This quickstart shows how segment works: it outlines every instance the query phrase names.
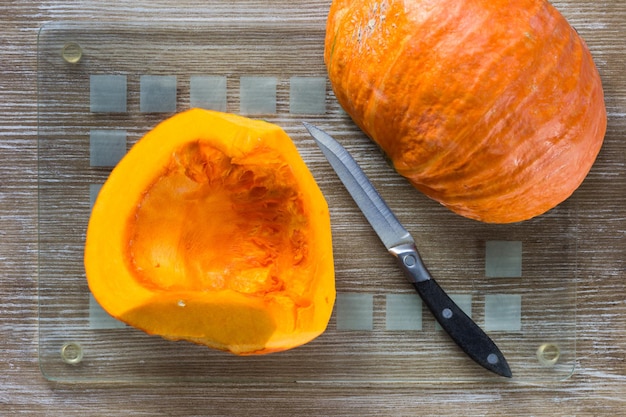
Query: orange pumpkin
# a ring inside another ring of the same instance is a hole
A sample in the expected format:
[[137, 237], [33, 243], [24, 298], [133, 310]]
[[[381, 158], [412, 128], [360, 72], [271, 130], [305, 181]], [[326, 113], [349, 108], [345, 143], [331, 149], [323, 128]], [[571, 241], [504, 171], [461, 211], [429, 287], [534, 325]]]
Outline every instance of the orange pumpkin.
[[292, 348], [312, 340], [324, 331], [330, 318], [335, 297], [334, 270], [329, 212], [325, 199], [290, 138], [276, 125], [229, 114], [193, 109], [165, 120], [137, 142], [112, 172], [98, 195], [87, 230], [84, 260], [89, 287], [97, 301], [111, 315], [146, 332], [174, 340], [183, 339], [241, 355], [273, 352]]
[[329, 78], [338, 101], [359, 127], [380, 146], [393, 162], [395, 169], [421, 191], [461, 215], [486, 222], [503, 223], [522, 221], [544, 213], [569, 197], [587, 175], [600, 149], [606, 129], [606, 114], [601, 81], [587, 46], [559, 12], [545, 0], [334, 0], [329, 12], [325, 44], [325, 57]]

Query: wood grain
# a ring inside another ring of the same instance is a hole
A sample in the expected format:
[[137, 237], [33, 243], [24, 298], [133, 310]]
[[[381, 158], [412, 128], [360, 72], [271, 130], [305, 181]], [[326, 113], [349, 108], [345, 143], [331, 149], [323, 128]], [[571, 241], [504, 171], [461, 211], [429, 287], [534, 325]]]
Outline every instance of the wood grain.
[[[261, 17], [266, 19], [295, 18], [323, 26], [328, 1], [240, 1], [233, 5], [230, 1], [194, 2], [137, 1], [121, 3], [109, 0], [66, 3], [55, 1], [20, 2], [11, 1], [0, 3], [0, 32], [3, 45], [0, 49], [0, 241], [0, 355], [0, 415], [154, 416], [229, 415], [367, 416], [371, 415], [564, 416], [618, 416], [626, 407], [626, 239], [626, 209], [624, 202], [626, 186], [626, 74], [623, 67], [626, 50], [626, 4], [618, 0], [595, 2], [583, 0], [553, 2], [585, 38], [595, 58], [604, 83], [609, 122], [606, 141], [595, 167], [576, 195], [578, 207], [577, 234], [583, 238], [578, 241], [578, 283], [576, 309], [577, 371], [567, 382], [527, 384], [493, 382], [450, 384], [247, 384], [242, 382], [212, 385], [187, 382], [172, 384], [59, 384], [46, 381], [38, 369], [37, 252], [37, 72], [36, 45], [38, 28], [45, 21], [152, 20], [165, 18], [179, 21], [200, 20], [209, 17], [248, 19]], [[368, 169], [383, 167], [375, 157], [357, 146], [355, 150]], [[352, 268], [343, 249], [335, 255], [346, 269]], [[326, 178], [320, 184], [335, 197], [341, 195]], [[337, 213], [353, 210], [343, 196]], [[322, 160], [314, 161], [316, 169], [322, 167]], [[449, 372], [444, 363], [439, 372]], [[360, 235], [369, 236], [364, 228]], [[386, 192], [393, 193], [393, 184]]]

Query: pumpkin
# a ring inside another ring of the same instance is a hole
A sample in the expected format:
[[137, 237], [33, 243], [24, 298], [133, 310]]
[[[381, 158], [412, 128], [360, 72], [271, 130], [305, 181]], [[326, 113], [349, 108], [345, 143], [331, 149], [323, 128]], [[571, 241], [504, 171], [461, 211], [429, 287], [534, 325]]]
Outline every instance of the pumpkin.
[[329, 211], [325, 199], [290, 138], [276, 125], [235, 115], [197, 109], [191, 109], [163, 121], [136, 143], [113, 170], [101, 190], [93, 207], [87, 230], [84, 261], [89, 288], [100, 305], [112, 316], [146, 332], [174, 340], [186, 340], [239, 355], [261, 354], [289, 349], [311, 341], [325, 330], [331, 314], [335, 298], [334, 270]]
[[559, 12], [545, 0], [333, 0], [328, 16], [324, 56], [331, 84], [338, 101], [355, 122], [386, 154], [397, 171], [419, 190], [460, 215], [489, 223], [508, 223], [522, 221], [544, 213], [568, 198], [586, 177], [601, 147], [606, 129], [606, 112], [600, 77], [585, 43]]

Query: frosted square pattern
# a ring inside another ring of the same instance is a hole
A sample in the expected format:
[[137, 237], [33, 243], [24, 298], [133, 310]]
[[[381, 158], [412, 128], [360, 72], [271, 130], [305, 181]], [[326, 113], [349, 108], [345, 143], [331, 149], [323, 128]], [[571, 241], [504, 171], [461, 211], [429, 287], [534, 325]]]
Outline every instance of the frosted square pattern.
[[90, 184], [89, 187], [89, 192], [90, 208], [93, 208], [93, 206], [102, 187], [102, 184]]
[[140, 111], [148, 113], [167, 113], [176, 111], [176, 76], [166, 76], [144, 75], [140, 79]]
[[422, 330], [422, 302], [420, 298], [417, 294], [387, 294], [386, 299], [386, 330]]
[[127, 77], [124, 75], [90, 75], [90, 111], [95, 113], [100, 112], [126, 112], [127, 108]]
[[326, 77], [292, 77], [290, 80], [290, 112], [296, 114], [324, 114], [326, 110]]
[[195, 107], [212, 110], [221, 111], [226, 111], [227, 107], [227, 80], [225, 76], [190, 76], [190, 107]]
[[[436, 321], [386, 252], [302, 124], [306, 120], [332, 133], [352, 153], [414, 236], [427, 267], [450, 296], [490, 334], [511, 363], [515, 381], [539, 383], [567, 379], [576, 365], [576, 284], [578, 276], [579, 219], [587, 215], [576, 194], [544, 216], [514, 224], [495, 225], [469, 221], [416, 194], [387, 164], [374, 144], [367, 140], [340, 106], [329, 86], [323, 58], [325, 27], [300, 20], [263, 20], [188, 22], [50, 22], [39, 30], [37, 56], [38, 113], [37, 190], [38, 351], [40, 368], [45, 377], [58, 382], [182, 383], [189, 382], [261, 384], [312, 382], [347, 384], [485, 382], [498, 377], [479, 370], [439, 328]], [[330, 322], [324, 333], [304, 346], [274, 355], [239, 357], [189, 343], [168, 341], [122, 324], [105, 313], [90, 295], [83, 262], [85, 237], [93, 205], [114, 164], [146, 133], [175, 112], [192, 107], [226, 111], [277, 124], [287, 132], [324, 192], [331, 213], [337, 299]], [[534, 354], [545, 343], [559, 345], [559, 362], [548, 368]], [[62, 53], [69, 42], [85, 52], [79, 63], [70, 65]], [[69, 363], [62, 352], [66, 346], [82, 349], [82, 363]]]
[[486, 241], [485, 266], [485, 273], [487, 277], [498, 277], [509, 278], [522, 276], [522, 241]]
[[485, 329], [493, 331], [521, 331], [521, 309], [522, 311], [521, 295], [509, 294], [489, 294], [485, 296]]
[[276, 113], [276, 98], [277, 78], [271, 77], [244, 76], [240, 78], [240, 111], [245, 114], [272, 114]]
[[336, 300], [337, 330], [364, 330], [371, 331], [373, 328], [373, 294], [347, 293], [338, 293]]
[[102, 308], [91, 294], [89, 296], [89, 328], [93, 330], [112, 329], [116, 329], [123, 328], [127, 327], [126, 324], [116, 319], [111, 316]]
[[114, 167], [126, 153], [126, 130], [91, 130], [90, 135], [90, 165], [94, 167]]

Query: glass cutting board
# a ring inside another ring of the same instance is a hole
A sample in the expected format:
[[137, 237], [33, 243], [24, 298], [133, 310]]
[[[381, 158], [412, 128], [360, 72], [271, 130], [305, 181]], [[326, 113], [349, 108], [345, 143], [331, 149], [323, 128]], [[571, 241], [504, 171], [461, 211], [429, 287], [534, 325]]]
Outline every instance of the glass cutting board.
[[[578, 231], [576, 195], [548, 213], [533, 220], [513, 225], [488, 225], [461, 218], [420, 194], [390, 168], [382, 154], [355, 126], [337, 104], [327, 79], [323, 59], [324, 28], [301, 21], [255, 21], [115, 23], [50, 23], [41, 28], [38, 41], [39, 193], [39, 358], [43, 374], [51, 380], [67, 382], [167, 382], [186, 381], [268, 383], [381, 383], [460, 382], [499, 379], [472, 362], [441, 330], [377, 238], [302, 125], [305, 120], [326, 130], [346, 146], [414, 237], [425, 262], [439, 283], [499, 346], [509, 361], [516, 381], [560, 381], [571, 375], [575, 368], [577, 251]], [[109, 317], [90, 296], [82, 262], [85, 231], [93, 201], [112, 168], [134, 142], [164, 118], [193, 106], [238, 113], [278, 124], [290, 134], [326, 196], [331, 212], [338, 298], [327, 331], [309, 344], [286, 352], [256, 357], [239, 357], [183, 342], [167, 341], [129, 327]]]

